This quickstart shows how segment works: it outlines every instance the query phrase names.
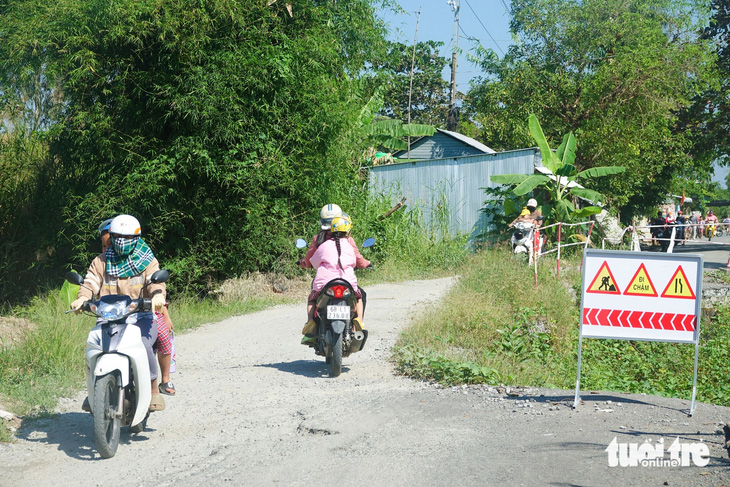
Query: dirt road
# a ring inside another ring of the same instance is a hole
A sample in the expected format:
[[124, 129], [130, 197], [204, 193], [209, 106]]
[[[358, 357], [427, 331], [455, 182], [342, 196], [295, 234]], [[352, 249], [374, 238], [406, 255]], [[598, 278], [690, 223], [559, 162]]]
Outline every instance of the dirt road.
[[[687, 417], [688, 401], [639, 395], [583, 393], [584, 404], [572, 411], [572, 391], [536, 390], [507, 391], [493, 386], [444, 389], [396, 376], [386, 357], [400, 330], [448, 289], [451, 279], [371, 286], [366, 324], [372, 332], [366, 350], [346, 359], [342, 376], [330, 380], [323, 360], [298, 343], [305, 306], [284, 306], [210, 325], [177, 338], [179, 371], [174, 377], [179, 395], [168, 399], [166, 411], [152, 414], [146, 432], [132, 437], [125, 429], [116, 457], [102, 461], [95, 452], [91, 416], [79, 409], [85, 393], [61, 402], [56, 416], [24, 424], [18, 443], [0, 446], [0, 486], [192, 486], [243, 485], [322, 486], [583, 485], [730, 485], [730, 464], [717, 431], [721, 423], [730, 419], [730, 409], [699, 404], [693, 417]], [[615, 437], [621, 443], [664, 442], [667, 449], [677, 436], [682, 444], [701, 442], [709, 447], [710, 458], [708, 466], [664, 467], [609, 467], [607, 448]]]

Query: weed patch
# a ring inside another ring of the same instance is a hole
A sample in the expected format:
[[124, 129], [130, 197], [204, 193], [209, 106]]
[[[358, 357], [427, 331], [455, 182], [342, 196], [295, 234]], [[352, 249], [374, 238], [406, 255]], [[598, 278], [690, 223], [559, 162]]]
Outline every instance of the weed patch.
[[[561, 273], [558, 279], [554, 260], [544, 257], [539, 268], [537, 288], [534, 282], [533, 270], [513, 260], [504, 249], [493, 249], [480, 252], [469, 259], [459, 271], [461, 278], [441, 304], [425, 313], [400, 338], [393, 353], [397, 366], [402, 373], [419, 378], [438, 381], [447, 385], [478, 382], [571, 389], [575, 385], [578, 345], [578, 323], [580, 279], [580, 255], [575, 255], [561, 262]], [[662, 395], [687, 399], [691, 397], [694, 351], [691, 345], [669, 343], [587, 339], [583, 343], [582, 389], [607, 390]], [[714, 314], [703, 317], [700, 339], [697, 400], [730, 406], [730, 384], [727, 380], [726, 364], [730, 363], [730, 308], [719, 308]]]

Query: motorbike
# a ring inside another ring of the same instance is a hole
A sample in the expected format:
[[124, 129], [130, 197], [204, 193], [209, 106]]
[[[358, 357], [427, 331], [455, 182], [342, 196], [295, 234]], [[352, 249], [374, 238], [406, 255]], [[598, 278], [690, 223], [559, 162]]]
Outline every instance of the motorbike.
[[715, 235], [716, 237], [720, 237], [726, 234], [727, 232], [727, 222], [723, 221], [718, 223], [715, 230]]
[[[357, 299], [355, 291], [346, 279], [337, 278], [330, 281], [322, 288], [317, 299], [315, 307], [314, 320], [317, 325], [315, 339], [311, 346], [314, 350], [316, 355], [325, 357], [325, 361], [330, 367], [330, 377], [337, 377], [341, 374], [342, 366], [342, 359], [363, 349], [368, 337], [368, 330], [354, 331], [352, 320], [356, 315], [356, 307]], [[366, 248], [373, 246], [375, 242], [375, 238], [367, 238], [361, 247]], [[302, 239], [298, 239], [295, 245], [300, 249], [306, 247], [307, 243]], [[361, 289], [364, 310], [366, 303], [366, 293]]]
[[532, 264], [535, 255], [535, 244], [534, 240], [535, 236], [535, 223], [531, 221], [518, 221], [513, 224], [515, 230], [511, 238], [511, 244], [514, 255], [522, 255], [527, 256], [529, 264]]
[[[138, 327], [126, 324], [127, 317], [137, 313], [151, 312], [152, 307], [150, 298], [133, 299], [125, 295], [106, 295], [97, 300], [90, 300], [84, 303], [81, 310], [97, 317], [97, 325], [89, 333], [86, 349], [86, 377], [89, 403], [94, 424], [94, 439], [101, 458], [112, 458], [118, 449], [121, 426], [129, 426], [132, 434], [140, 433], [146, 428], [151, 400], [150, 373], [147, 353]], [[157, 270], [142, 289], [149, 284], [166, 282], [170, 276], [167, 270]], [[79, 273], [68, 272], [65, 277], [68, 282], [82, 286], [84, 279]]]

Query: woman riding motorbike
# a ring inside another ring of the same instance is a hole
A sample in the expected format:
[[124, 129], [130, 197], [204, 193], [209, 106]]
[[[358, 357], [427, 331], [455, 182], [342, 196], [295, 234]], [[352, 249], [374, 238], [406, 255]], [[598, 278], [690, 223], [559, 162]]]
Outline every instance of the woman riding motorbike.
[[357, 332], [361, 331], [363, 327], [362, 319], [363, 313], [362, 295], [357, 283], [357, 279], [354, 272], [354, 268], [364, 268], [369, 266], [370, 262], [358, 255], [359, 253], [348, 235], [352, 226], [351, 221], [347, 218], [339, 216], [332, 219], [327, 239], [317, 246], [311, 257], [305, 257], [301, 263], [302, 267], [313, 267], [317, 269], [307, 306], [308, 320], [303, 330], [304, 337], [301, 344], [309, 344], [314, 339], [309, 336], [314, 332], [316, 325], [314, 321], [314, 307], [319, 293], [326, 283], [338, 277], [346, 279], [352, 286], [358, 299], [356, 307], [356, 318], [352, 319]]
[[[114, 295], [127, 295], [133, 299], [150, 298], [153, 310], [160, 312], [164, 306], [166, 288], [164, 283], [150, 284], [143, 289], [153, 273], [159, 269], [159, 263], [149, 247], [141, 237], [141, 228], [138, 220], [130, 215], [119, 215], [110, 222], [108, 231], [111, 238], [112, 247], [100, 254], [92, 261], [75, 301], [71, 303], [71, 309], [80, 313], [84, 303], [92, 298], [95, 293], [99, 296]], [[131, 314], [127, 319], [127, 323], [139, 326], [148, 357], [152, 392], [151, 411], [163, 410], [165, 406], [164, 400], [157, 390], [157, 360], [152, 348], [157, 338], [157, 328], [154, 323], [152, 312]]]

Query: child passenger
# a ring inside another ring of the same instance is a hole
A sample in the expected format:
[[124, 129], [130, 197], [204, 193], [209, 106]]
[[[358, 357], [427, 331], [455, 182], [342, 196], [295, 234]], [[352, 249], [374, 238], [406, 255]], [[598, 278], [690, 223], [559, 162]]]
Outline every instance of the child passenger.
[[313, 342], [314, 338], [310, 336], [315, 332], [314, 310], [319, 293], [326, 283], [336, 278], [342, 278], [348, 281], [355, 291], [357, 297], [356, 316], [353, 320], [353, 325], [356, 331], [363, 330], [363, 313], [362, 294], [358, 286], [354, 269], [368, 267], [371, 263], [360, 254], [354, 241], [349, 235], [352, 225], [349, 217], [339, 216], [331, 217], [324, 215], [325, 208], [335, 205], [326, 205], [321, 219], [321, 231], [314, 238], [307, 254], [301, 262], [302, 267], [315, 267], [317, 271], [313, 284], [313, 289], [309, 297], [307, 307], [307, 322], [302, 332], [305, 336], [302, 340], [302, 344], [309, 344]]

